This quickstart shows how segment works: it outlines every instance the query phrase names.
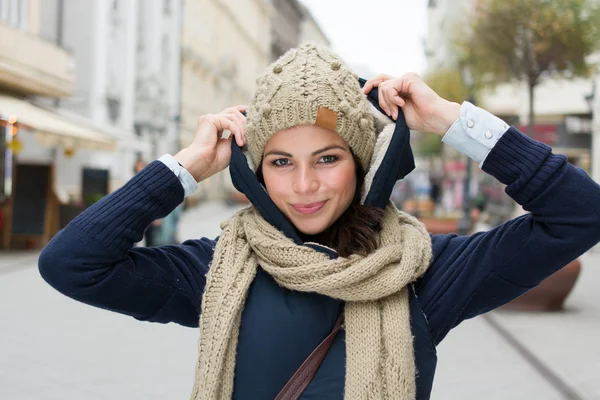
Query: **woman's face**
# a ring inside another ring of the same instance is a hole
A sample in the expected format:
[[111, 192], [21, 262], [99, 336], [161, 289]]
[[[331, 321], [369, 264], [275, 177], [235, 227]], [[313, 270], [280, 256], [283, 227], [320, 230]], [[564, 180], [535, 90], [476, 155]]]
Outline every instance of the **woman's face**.
[[266, 188], [271, 199], [300, 232], [309, 235], [319, 234], [333, 224], [351, 204], [356, 190], [356, 176], [354, 159], [345, 140], [335, 132], [318, 126], [310, 125], [302, 125], [278, 132], [270, 138], [264, 149], [262, 165], [263, 176]]

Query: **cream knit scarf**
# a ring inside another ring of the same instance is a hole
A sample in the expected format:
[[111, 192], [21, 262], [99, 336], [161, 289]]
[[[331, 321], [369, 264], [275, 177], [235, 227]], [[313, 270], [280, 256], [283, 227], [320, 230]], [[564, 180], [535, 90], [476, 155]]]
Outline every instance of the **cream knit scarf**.
[[222, 225], [223, 231], [217, 244], [203, 299], [200, 324], [199, 356], [191, 400], [232, 399], [236, 353], [241, 316], [248, 290], [259, 265], [275, 279], [279, 285], [292, 290], [318, 293], [345, 301], [346, 359], [345, 399], [414, 399], [416, 394], [413, 342], [409, 318], [408, 285], [424, 273], [429, 265], [432, 253], [430, 238], [423, 225], [413, 217], [400, 212], [390, 202], [385, 211], [377, 250], [367, 256], [355, 256], [333, 259], [308, 247], [297, 245], [266, 221], [254, 207], [244, 209]]

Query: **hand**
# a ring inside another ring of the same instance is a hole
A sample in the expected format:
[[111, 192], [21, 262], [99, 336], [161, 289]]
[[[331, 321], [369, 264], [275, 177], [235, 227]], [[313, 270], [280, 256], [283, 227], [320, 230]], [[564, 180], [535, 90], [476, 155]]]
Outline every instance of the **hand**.
[[[229, 164], [231, 156], [231, 145], [229, 139], [234, 138], [239, 146], [244, 146], [247, 140], [246, 117], [241, 113], [246, 110], [248, 106], [237, 106], [226, 109], [218, 114], [210, 114], [199, 117], [195, 134], [192, 144], [175, 155], [175, 159], [199, 182], [225, 169]], [[221, 138], [223, 130], [228, 130], [232, 133], [225, 139]]]
[[460, 116], [460, 104], [448, 101], [442, 98], [423, 81], [418, 74], [409, 73], [397, 78], [383, 74], [368, 80], [364, 86], [363, 90], [366, 95], [375, 87], [379, 87], [379, 104], [386, 114], [396, 120], [398, 116], [398, 107], [402, 108], [409, 129], [425, 132], [432, 132], [443, 136], [450, 127]]

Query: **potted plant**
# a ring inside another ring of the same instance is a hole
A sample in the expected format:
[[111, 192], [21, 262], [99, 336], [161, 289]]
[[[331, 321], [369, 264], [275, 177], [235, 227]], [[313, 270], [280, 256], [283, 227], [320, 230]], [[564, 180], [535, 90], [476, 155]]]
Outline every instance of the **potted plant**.
[[581, 271], [581, 263], [579, 259], [576, 259], [549, 277], [544, 280], [537, 286], [528, 291], [516, 299], [506, 304], [503, 308], [511, 310], [540, 312], [538, 311], [558, 311], [562, 310], [566, 299], [574, 287]]

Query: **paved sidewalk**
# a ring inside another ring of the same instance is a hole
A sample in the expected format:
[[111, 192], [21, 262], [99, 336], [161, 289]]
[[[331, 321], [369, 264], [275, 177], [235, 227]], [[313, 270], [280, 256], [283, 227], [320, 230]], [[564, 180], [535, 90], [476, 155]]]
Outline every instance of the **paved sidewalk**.
[[31, 262], [35, 262], [39, 256], [39, 250], [33, 251], [0, 251], [0, 276], [12, 272], [21, 270], [23, 268], [31, 266]]
[[498, 311], [465, 322], [451, 332], [438, 348], [439, 361], [432, 399], [546, 399], [593, 400], [600, 399], [600, 347], [598, 340], [600, 333], [600, 303], [598, 293], [600, 282], [600, 254], [586, 254], [582, 259], [583, 271], [574, 290], [567, 300], [565, 311], [556, 313], [533, 313]]
[[[600, 252], [598, 248], [582, 257], [583, 271], [573, 292], [567, 300], [565, 313], [529, 313], [497, 311], [485, 316], [466, 321], [451, 332], [438, 348], [438, 368], [434, 384], [432, 399], [465, 400], [474, 399], [497, 400], [550, 400], [554, 399], [591, 400], [600, 399], [600, 343], [597, 339], [600, 335], [600, 299], [598, 288], [600, 284]], [[219, 223], [237, 210], [218, 203], [209, 203], [188, 211], [179, 231], [182, 238], [206, 236], [213, 238], [220, 234]], [[507, 341], [506, 334], [515, 339], [517, 344]], [[533, 358], [533, 362], [523, 354], [523, 349]], [[550, 372], [550, 378], [540, 371]], [[551, 379], [553, 374], [559, 383]]]
[[[37, 273], [37, 253], [0, 253], [0, 392], [0, 399], [16, 400], [75, 399], [97, 400], [110, 399], [183, 399], [189, 397], [196, 358], [198, 331], [173, 324], [164, 325], [139, 322], [129, 317], [93, 308], [65, 297], [48, 286]], [[591, 400], [600, 399], [600, 298], [600, 253], [590, 253], [583, 257], [583, 273], [567, 303], [566, 312], [546, 314], [497, 312], [465, 322], [451, 332], [438, 348], [439, 363], [432, 396], [432, 400]], [[226, 206], [220, 203], [210, 203], [186, 212], [179, 229], [180, 238], [217, 237], [220, 233], [219, 224], [239, 208]]]
[[557, 388], [564, 385], [563, 391], [572, 392], [571, 396], [565, 396], [565, 398], [582, 399], [600, 399], [600, 307], [600, 253], [590, 252], [582, 257], [582, 272], [573, 291], [567, 300], [564, 312], [548, 313], [496, 312], [492, 317], [533, 356], [541, 365], [541, 370], [548, 369], [549, 377], [548, 381], [554, 381]]

